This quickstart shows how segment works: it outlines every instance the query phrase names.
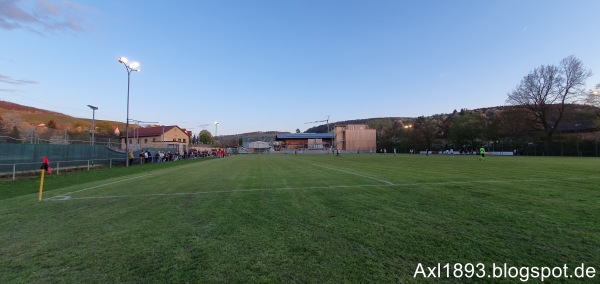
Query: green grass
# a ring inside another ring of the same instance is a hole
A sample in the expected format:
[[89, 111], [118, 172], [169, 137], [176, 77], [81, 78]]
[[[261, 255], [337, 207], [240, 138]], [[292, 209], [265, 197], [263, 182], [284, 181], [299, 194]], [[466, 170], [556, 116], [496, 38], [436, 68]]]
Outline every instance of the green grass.
[[[0, 283], [75, 282], [191, 283], [202, 282], [374, 282], [378, 283], [419, 282], [438, 283], [440, 279], [412, 278], [418, 263], [430, 266], [440, 263], [484, 263], [489, 270], [493, 263], [515, 266], [576, 266], [582, 263], [600, 270], [600, 187], [599, 160], [593, 158], [489, 157], [479, 162], [476, 156], [444, 156], [355, 154], [338, 157], [331, 155], [240, 155], [224, 159], [196, 160], [49, 176], [46, 180], [43, 202], [37, 202], [38, 180], [1, 181], [0, 189]], [[447, 282], [467, 280], [442, 278]], [[508, 282], [521, 282], [504, 278]]]

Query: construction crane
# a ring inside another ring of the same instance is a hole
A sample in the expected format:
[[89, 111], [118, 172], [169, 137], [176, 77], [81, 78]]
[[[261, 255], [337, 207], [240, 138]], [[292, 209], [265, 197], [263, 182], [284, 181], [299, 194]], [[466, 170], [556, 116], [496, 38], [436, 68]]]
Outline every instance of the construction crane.
[[316, 123], [326, 122], [327, 124], [327, 134], [330, 130], [329, 129], [329, 121], [330, 115], [328, 115], [326, 120], [314, 121], [310, 122], [306, 122], [305, 124], [309, 124]]

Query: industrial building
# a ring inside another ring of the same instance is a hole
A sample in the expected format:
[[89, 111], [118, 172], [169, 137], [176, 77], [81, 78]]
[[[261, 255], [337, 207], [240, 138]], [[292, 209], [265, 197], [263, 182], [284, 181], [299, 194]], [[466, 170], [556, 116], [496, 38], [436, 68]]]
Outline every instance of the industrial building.
[[294, 150], [329, 150], [332, 146], [334, 135], [330, 133], [290, 133], [288, 134], [277, 134], [273, 143], [274, 149], [275, 151]]
[[350, 125], [336, 125], [332, 133], [298, 133], [280, 134], [276, 135], [273, 145], [275, 151], [296, 150], [305, 150], [309, 151], [320, 150], [331, 150], [332, 148], [338, 150], [356, 152], [363, 152], [376, 151], [376, 130], [368, 128], [367, 124], [352, 124]]

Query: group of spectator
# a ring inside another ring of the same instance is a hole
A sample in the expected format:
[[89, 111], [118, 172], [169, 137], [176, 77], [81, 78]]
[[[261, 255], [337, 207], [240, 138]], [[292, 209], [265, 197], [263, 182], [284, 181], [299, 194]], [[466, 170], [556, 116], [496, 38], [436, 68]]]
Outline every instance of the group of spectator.
[[[174, 153], [170, 151], [165, 152], [163, 151], [158, 151], [154, 152], [150, 150], [143, 150], [138, 154], [139, 162], [140, 164], [158, 162], [162, 162], [171, 161], [179, 159], [179, 153]], [[130, 154], [130, 163], [133, 162], [132, 159], [133, 154]]]
[[224, 158], [227, 154], [225, 150], [221, 149], [213, 149], [209, 151], [207, 150], [201, 151], [195, 150], [197, 149], [193, 149], [186, 153], [186, 154], [184, 158], [194, 158], [213, 157]]
[[[175, 160], [186, 159], [198, 158], [211, 157], [215, 157], [222, 158], [227, 155], [225, 150], [219, 149], [214, 149], [210, 151], [207, 150], [203, 151], [199, 151], [193, 148], [192, 150], [180, 152], [162, 151], [143, 150], [138, 154], [139, 163], [142, 164], [158, 162], [177, 161]], [[130, 152], [129, 157], [130, 161], [128, 162], [132, 165], [134, 158], [133, 152]]]

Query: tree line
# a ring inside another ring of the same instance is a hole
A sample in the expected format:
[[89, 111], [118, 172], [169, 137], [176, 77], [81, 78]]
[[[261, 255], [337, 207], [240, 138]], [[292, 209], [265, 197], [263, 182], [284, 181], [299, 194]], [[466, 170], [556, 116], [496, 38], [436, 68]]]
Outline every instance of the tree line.
[[[546, 133], [538, 129], [534, 117], [529, 110], [520, 106], [505, 106], [470, 110], [464, 109], [447, 114], [439, 114], [427, 117], [423, 116], [415, 118], [388, 118], [372, 119], [368, 124], [370, 128], [377, 130], [377, 144], [379, 149], [396, 149], [400, 152], [419, 151], [429, 150], [434, 151], [442, 151], [452, 149], [456, 152], [461, 150], [468, 151], [484, 146], [490, 151], [516, 151], [520, 153], [530, 147], [535, 147], [538, 155], [561, 155], [565, 150], [556, 149], [556, 142], [566, 147], [579, 141], [588, 141], [597, 142], [600, 137], [595, 131], [598, 127], [598, 119], [600, 115], [600, 109], [592, 106], [573, 104], [567, 106], [563, 114], [562, 124], [554, 134], [554, 140], [548, 142]], [[551, 106], [550, 111], [558, 111], [558, 106]]]
[[[341, 123], [346, 124], [366, 121], [370, 128], [377, 130], [377, 144], [379, 149], [395, 149], [399, 151], [420, 150], [442, 151], [451, 149], [455, 150], [471, 150], [483, 146], [491, 150], [516, 151], [522, 153], [527, 147], [533, 147], [535, 154], [552, 155], [560, 155], [565, 153], [565, 146], [579, 148], [581, 142], [594, 143], [596, 156], [598, 151], [598, 134], [595, 133], [599, 126], [600, 83], [595, 90], [585, 90], [585, 82], [592, 74], [575, 55], [562, 59], [559, 64], [543, 65], [535, 68], [521, 80], [514, 90], [507, 94], [506, 106], [470, 110], [464, 109], [447, 114], [442, 114], [412, 118], [382, 118]], [[312, 128], [306, 131], [322, 130], [323, 126]], [[575, 153], [581, 154], [580, 148]]]

